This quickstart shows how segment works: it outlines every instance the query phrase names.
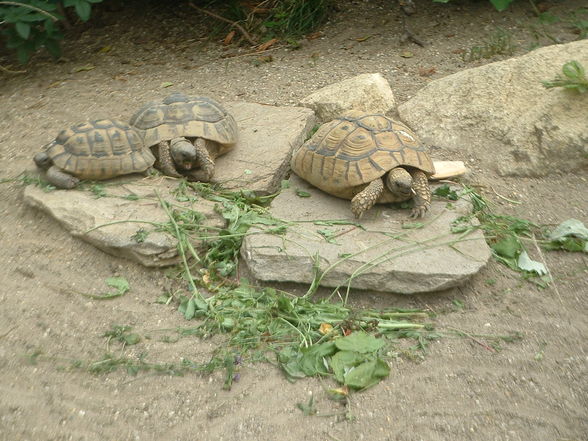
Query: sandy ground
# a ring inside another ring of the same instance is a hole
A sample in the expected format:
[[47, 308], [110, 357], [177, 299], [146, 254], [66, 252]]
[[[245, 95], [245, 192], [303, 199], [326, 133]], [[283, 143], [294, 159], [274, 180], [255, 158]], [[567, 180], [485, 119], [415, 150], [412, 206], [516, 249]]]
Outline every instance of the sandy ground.
[[[423, 360], [402, 356], [391, 361], [391, 377], [375, 387], [353, 395], [347, 408], [327, 399], [325, 389], [332, 386], [329, 380], [309, 379], [290, 384], [273, 365], [244, 363], [239, 381], [230, 392], [222, 390], [223, 374], [176, 376], [144, 374], [133, 377], [122, 371], [97, 376], [71, 367], [71, 359], [86, 362], [99, 359], [107, 350], [120, 350], [112, 342], [109, 349], [102, 335], [114, 324], [130, 325], [141, 335], [157, 335], [157, 330], [186, 325], [174, 307], [154, 303], [169, 284], [163, 273], [106, 254], [68, 235], [56, 222], [23, 204], [21, 183], [0, 183], [0, 440], [362, 440], [532, 440], [588, 440], [587, 333], [588, 260], [584, 254], [545, 252], [546, 261], [556, 284], [541, 290], [494, 261], [464, 287], [441, 293], [409, 297], [355, 292], [351, 304], [378, 307], [389, 305], [427, 308], [437, 313], [435, 323], [440, 330], [454, 327], [474, 333], [499, 334], [522, 333], [523, 338], [494, 351], [468, 338], [446, 338], [432, 344]], [[487, 60], [464, 62], [460, 52], [479, 44], [499, 26], [508, 31], [517, 45], [514, 55], [523, 54], [535, 45], [550, 44], [549, 38], [533, 36], [539, 24], [527, 2], [518, 2], [505, 13], [495, 13], [488, 2], [455, 2], [445, 5], [421, 0], [410, 25], [428, 46], [400, 45], [401, 16], [389, 1], [340, 1], [319, 38], [302, 41], [300, 49], [273, 48], [261, 57], [234, 46], [223, 48], [219, 39], [207, 40], [212, 23], [187, 7], [176, 9], [155, 5], [98, 14], [90, 26], [76, 28], [64, 45], [64, 58], [56, 63], [43, 54], [35, 57], [20, 76], [0, 73], [0, 179], [11, 178], [32, 167], [31, 156], [61, 129], [84, 119], [107, 117], [128, 119], [138, 106], [175, 90], [222, 99], [292, 106], [307, 94], [327, 84], [362, 73], [380, 72], [388, 79], [399, 102], [407, 100], [427, 82], [469, 67], [506, 58], [500, 55]], [[470, 178], [501, 213], [516, 215], [543, 224], [555, 224], [572, 217], [588, 222], [588, 186], [585, 175], [554, 175], [541, 179], [504, 179], [487, 172], [492, 157], [481, 155]], [[132, 357], [144, 353], [151, 362], [177, 363], [183, 358], [204, 363], [220, 340], [200, 340], [187, 336], [172, 344], [153, 337], [123, 351]], [[133, 287], [126, 296], [107, 302], [93, 300], [75, 293], [102, 291], [104, 278], [122, 274]], [[581, 6], [580, 0], [549, 4], [551, 13], [564, 17]], [[306, 401], [313, 395], [319, 413], [339, 416], [304, 416], [295, 404]], [[563, 23], [555, 23], [548, 30], [564, 42], [577, 38]], [[511, 204], [496, 196], [492, 190], [521, 204]], [[11, 60], [4, 55], [0, 63], [7, 67]]]

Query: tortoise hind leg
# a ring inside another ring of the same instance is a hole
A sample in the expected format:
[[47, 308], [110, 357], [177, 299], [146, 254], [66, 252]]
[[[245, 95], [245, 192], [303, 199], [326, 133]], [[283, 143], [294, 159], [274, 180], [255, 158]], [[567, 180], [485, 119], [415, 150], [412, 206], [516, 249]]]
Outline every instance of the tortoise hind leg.
[[64, 189], [71, 189], [75, 187], [79, 184], [80, 180], [77, 178], [63, 171], [55, 166], [51, 166], [46, 172], [46, 177], [48, 182], [56, 187]]
[[423, 217], [430, 207], [431, 201], [431, 193], [427, 176], [422, 170], [416, 170], [411, 173], [413, 180], [413, 188], [415, 192], [414, 199], [414, 206], [409, 217], [416, 218]]
[[372, 182], [359, 193], [352, 198], [351, 203], [351, 210], [356, 218], [361, 218], [361, 216], [375, 204], [382, 194], [384, 190], [384, 183], [382, 179], [378, 178]]
[[213, 157], [208, 149], [214, 151], [215, 143], [201, 138], [196, 138], [194, 142], [194, 146], [196, 150], [196, 161], [199, 166], [198, 169], [188, 174], [189, 179], [192, 180], [202, 182], [210, 182], [214, 174], [214, 169], [215, 165]]

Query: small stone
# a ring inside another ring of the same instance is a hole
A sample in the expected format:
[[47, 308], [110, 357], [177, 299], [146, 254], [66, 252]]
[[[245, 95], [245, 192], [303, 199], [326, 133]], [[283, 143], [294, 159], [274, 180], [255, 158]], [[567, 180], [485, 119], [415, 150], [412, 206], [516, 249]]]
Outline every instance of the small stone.
[[373, 113], [387, 113], [395, 109], [395, 101], [393, 93], [387, 80], [380, 73], [370, 73], [356, 76], [322, 88], [301, 100], [299, 105], [313, 109], [321, 121], [326, 122], [338, 117], [351, 110], [358, 110]]

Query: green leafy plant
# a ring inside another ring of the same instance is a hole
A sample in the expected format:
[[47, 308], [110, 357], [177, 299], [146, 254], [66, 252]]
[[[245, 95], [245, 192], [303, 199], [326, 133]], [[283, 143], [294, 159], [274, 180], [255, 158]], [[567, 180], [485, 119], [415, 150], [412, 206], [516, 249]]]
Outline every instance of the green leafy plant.
[[100, 0], [65, 0], [61, 1], [49, 0], [24, 0], [20, 1], [0, 1], [0, 32], [5, 39], [7, 48], [15, 51], [19, 62], [24, 65], [33, 53], [42, 48], [46, 49], [55, 59], [61, 55], [61, 48], [59, 42], [64, 37], [59, 24], [66, 19], [62, 14], [65, 8], [73, 8], [80, 19], [85, 22], [91, 17], [91, 4], [103, 2]]
[[561, 87], [567, 89], [572, 89], [582, 93], [588, 92], [588, 79], [584, 68], [578, 61], [572, 60], [565, 63], [562, 67], [562, 71], [563, 75], [557, 75], [553, 80], [547, 81], [543, 81], [542, 83], [545, 88], [550, 88]]

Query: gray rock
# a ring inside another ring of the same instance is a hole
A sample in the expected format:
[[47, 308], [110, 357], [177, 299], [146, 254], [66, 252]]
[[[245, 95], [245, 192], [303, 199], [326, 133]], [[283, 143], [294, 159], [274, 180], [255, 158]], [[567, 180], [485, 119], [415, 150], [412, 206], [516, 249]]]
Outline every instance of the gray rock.
[[291, 156], [293, 151], [303, 144], [316, 122], [316, 118], [313, 112], [307, 108], [297, 107], [279, 107], [250, 103], [228, 103], [225, 108], [232, 113], [238, 124], [240, 132], [239, 142], [234, 149], [216, 160], [215, 175], [212, 182], [220, 183], [225, 188], [231, 190], [247, 189], [252, 190], [261, 195], [273, 194], [278, 191], [282, 180], [287, 178]]
[[576, 42], [551, 46], [535, 50], [523, 56], [463, 71], [431, 82], [408, 101], [398, 107], [400, 118], [412, 127], [426, 143], [438, 146], [452, 152], [451, 156], [458, 158], [477, 158], [483, 167], [493, 168], [502, 175], [541, 176], [556, 170], [567, 172], [588, 167], [588, 93], [581, 94], [560, 88], [546, 90], [540, 81], [553, 79], [557, 74], [561, 74], [562, 66], [567, 61], [576, 60], [588, 69], [588, 39]]
[[[264, 281], [311, 283], [314, 277], [313, 267], [316, 260], [322, 273], [321, 286], [346, 289], [347, 285], [357, 289], [409, 294], [442, 290], [462, 284], [486, 265], [491, 253], [481, 232], [477, 230], [464, 237], [450, 233], [451, 224], [456, 218], [470, 212], [471, 204], [461, 199], [448, 208], [446, 201], [433, 201], [431, 209], [424, 221], [425, 227], [417, 229], [402, 228], [415, 223], [408, 217], [409, 211], [385, 206], [375, 206], [360, 221], [361, 227], [352, 225], [315, 225], [314, 220], [341, 220], [356, 222], [350, 211], [349, 201], [332, 197], [314, 188], [296, 176], [291, 176], [291, 186], [274, 199], [271, 209], [272, 216], [291, 223], [284, 235], [254, 234], [246, 236], [240, 253], [254, 278]], [[309, 193], [310, 197], [297, 197], [298, 190]], [[330, 236], [333, 243], [328, 242], [321, 232]]]
[[393, 93], [387, 80], [379, 73], [363, 74], [325, 87], [304, 98], [299, 105], [313, 109], [321, 121], [326, 122], [340, 116], [350, 110], [359, 110], [377, 113], [386, 113], [395, 109], [395, 101]]
[[[179, 262], [176, 237], [170, 234], [156, 231], [156, 227], [153, 223], [166, 223], [170, 220], [160, 205], [157, 194], [161, 195], [164, 200], [187, 206], [188, 202], [180, 203], [169, 192], [178, 185], [160, 178], [149, 178], [129, 184], [109, 185], [104, 188], [108, 197], [97, 198], [92, 192], [85, 190], [58, 190], [47, 192], [31, 184], [24, 189], [24, 200], [29, 205], [47, 212], [74, 236], [86, 241], [109, 254], [130, 259], [149, 267], [160, 267], [174, 264]], [[206, 200], [198, 199], [192, 208], [203, 214], [205, 218], [203, 224], [209, 226], [224, 227], [224, 220], [213, 209], [214, 203]], [[145, 233], [143, 241], [137, 240], [140, 229]], [[129, 195], [140, 198], [136, 200], [128, 200]]]

